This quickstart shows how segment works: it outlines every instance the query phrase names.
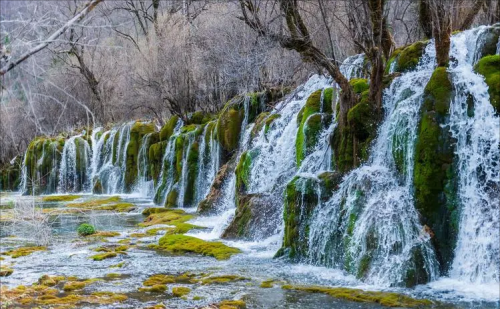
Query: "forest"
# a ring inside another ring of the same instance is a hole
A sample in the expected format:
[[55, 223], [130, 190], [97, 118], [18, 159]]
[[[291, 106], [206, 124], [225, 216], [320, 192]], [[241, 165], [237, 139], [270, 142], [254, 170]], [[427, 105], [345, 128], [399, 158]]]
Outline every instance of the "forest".
[[497, 308], [500, 303], [500, 25], [500, 0], [81, 0], [47, 1], [8, 0], [0, 2], [0, 308], [204, 308], [208, 309], [281, 308]]

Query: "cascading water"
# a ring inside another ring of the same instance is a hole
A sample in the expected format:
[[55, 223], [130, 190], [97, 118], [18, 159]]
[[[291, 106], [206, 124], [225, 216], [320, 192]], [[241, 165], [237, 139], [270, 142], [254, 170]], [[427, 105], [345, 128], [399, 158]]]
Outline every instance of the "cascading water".
[[[500, 153], [499, 148], [500, 142], [499, 119], [491, 105], [487, 87], [482, 76], [476, 74], [473, 67], [477, 59], [477, 49], [482, 45], [475, 42], [481, 41], [482, 34], [489, 27], [480, 27], [475, 29], [462, 32], [452, 38], [451, 53], [455, 60], [449, 68], [455, 89], [455, 94], [450, 107], [450, 124], [451, 132], [457, 143], [458, 169], [458, 196], [460, 215], [458, 239], [455, 251], [455, 256], [450, 273], [451, 278], [470, 282], [495, 284], [499, 283], [500, 250], [499, 246], [500, 230]], [[469, 103], [473, 98], [473, 111], [471, 116]]]
[[196, 204], [202, 200], [209, 192], [211, 184], [219, 169], [220, 161], [220, 146], [216, 139], [216, 132], [215, 128], [216, 122], [213, 121], [206, 124], [203, 132], [201, 136], [201, 140], [199, 148], [199, 154], [197, 182], [197, 192]]
[[[424, 89], [433, 71], [434, 65], [434, 45], [429, 43], [417, 70], [406, 73], [395, 79], [388, 90], [384, 94], [385, 119], [371, 151], [372, 155], [366, 164], [345, 176], [338, 190], [328, 202], [319, 205], [313, 215], [309, 240], [308, 259], [310, 263], [319, 264], [343, 268], [368, 282], [383, 285], [402, 284], [415, 264], [414, 255], [421, 256], [428, 279], [435, 279], [438, 274], [437, 264], [428, 236], [424, 233], [418, 218], [418, 214], [413, 205], [412, 192], [413, 145], [416, 138], [420, 106]], [[400, 177], [396, 169], [393, 154], [393, 147], [403, 147], [404, 159], [405, 177]], [[397, 136], [404, 136], [403, 143], [399, 143]]]
[[141, 196], [148, 197], [152, 197], [154, 193], [154, 180], [150, 178], [148, 168], [149, 170], [149, 158], [148, 160], [150, 141], [152, 133], [148, 133], [143, 137], [140, 148], [138, 153], [137, 166], [137, 181], [135, 187], [135, 191], [139, 193]]
[[89, 178], [87, 174], [90, 161], [90, 157], [91, 149], [89, 143], [84, 139], [84, 135], [82, 134], [70, 138], [65, 142], [62, 154], [60, 167], [59, 168], [59, 177], [58, 192], [77, 192], [89, 190]]
[[130, 140], [130, 132], [132, 123], [128, 123], [118, 128], [114, 128], [101, 134], [100, 129], [95, 129], [92, 136], [93, 146], [92, 157], [90, 171], [90, 178], [92, 185], [92, 190], [98, 187], [102, 187], [102, 193], [111, 194], [121, 193], [125, 192], [125, 178], [127, 159], [127, 147]]

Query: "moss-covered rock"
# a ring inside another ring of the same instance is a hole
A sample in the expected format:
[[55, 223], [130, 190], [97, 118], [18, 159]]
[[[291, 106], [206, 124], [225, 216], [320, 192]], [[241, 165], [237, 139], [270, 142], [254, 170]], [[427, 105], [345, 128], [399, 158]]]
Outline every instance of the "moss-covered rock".
[[456, 236], [456, 231], [453, 227], [452, 219], [457, 209], [452, 195], [453, 189], [445, 190], [446, 186], [451, 186], [454, 178], [453, 165], [455, 143], [447, 126], [449, 115], [449, 108], [452, 96], [453, 90], [446, 68], [438, 67], [434, 72], [424, 91], [424, 101], [421, 110], [421, 119], [419, 125], [415, 151], [415, 164], [413, 177], [415, 192], [415, 199], [416, 207], [422, 216], [422, 223], [430, 227], [436, 236], [432, 239], [437, 251], [442, 270], [446, 270], [452, 259]]
[[188, 114], [187, 121], [186, 125], [194, 124], [201, 125], [213, 120], [215, 117], [211, 114], [204, 111], [198, 111]]
[[301, 164], [303, 159], [313, 150], [318, 140], [319, 136], [321, 130], [328, 126], [331, 121], [333, 88], [328, 88], [315, 91], [309, 96], [304, 107], [298, 114], [297, 119], [299, 126], [296, 139], [296, 163], [298, 167]]
[[237, 166], [235, 170], [236, 178], [236, 188], [237, 192], [242, 193], [246, 192], [249, 187], [250, 181], [250, 176], [252, 161], [258, 153], [252, 150], [253, 151], [246, 151], [241, 154], [240, 159]]
[[157, 249], [179, 254], [191, 253], [195, 253], [203, 255], [211, 256], [217, 259], [222, 260], [228, 259], [235, 254], [240, 253], [239, 249], [230, 247], [220, 242], [210, 242], [189, 236], [177, 234], [166, 235], [161, 238], [157, 247]]
[[434, 303], [431, 301], [423, 299], [415, 299], [405, 295], [396, 293], [368, 291], [357, 289], [338, 287], [305, 286], [283, 285], [281, 288], [289, 290], [295, 290], [313, 293], [321, 293], [329, 295], [333, 297], [351, 301], [366, 303], [377, 303], [383, 306], [389, 307], [410, 308], [428, 308], [432, 307]]
[[308, 248], [308, 243], [310, 223], [310, 219], [314, 209], [318, 205], [319, 197], [317, 192], [318, 186], [317, 180], [310, 178], [302, 178], [297, 176], [286, 186], [286, 192], [283, 218], [285, 223], [285, 230], [282, 248], [277, 252], [276, 257], [285, 256], [293, 260], [298, 260], [307, 256]]
[[358, 103], [351, 108], [347, 114], [347, 123], [345, 127], [335, 130], [330, 140], [334, 153], [336, 170], [342, 173], [345, 173], [360, 165], [359, 164], [368, 159], [369, 149], [371, 142], [375, 137], [379, 118], [376, 113], [372, 104], [369, 100], [369, 87], [367, 79], [353, 79], [350, 82], [358, 96]]
[[475, 66], [475, 71], [480, 74], [484, 76], [485, 81], [489, 88], [490, 101], [495, 110], [498, 115], [500, 115], [500, 55], [492, 55], [490, 56], [486, 56], [479, 60], [479, 61]]
[[191, 206], [195, 201], [197, 189], [196, 184], [198, 173], [199, 151], [199, 145], [196, 141], [191, 144], [191, 146], [188, 151], [187, 162], [187, 172], [184, 196], [183, 207]]
[[[56, 192], [59, 181], [59, 171], [60, 163], [65, 141], [63, 137], [52, 138], [42, 137], [37, 137], [31, 141], [27, 149], [24, 160], [26, 167], [26, 178], [28, 181], [26, 184], [26, 191], [22, 194], [50, 194]], [[76, 164], [78, 179], [85, 179], [80, 177], [85, 177], [86, 169], [84, 170], [85, 165], [81, 165], [83, 142], [77, 145], [77, 159], [81, 159]], [[82, 182], [74, 184], [76, 191], [81, 190]]]
[[155, 130], [154, 124], [149, 122], [135, 122], [132, 126], [130, 130], [130, 138], [127, 146], [126, 157], [125, 184], [125, 192], [130, 192], [135, 184], [137, 179], [138, 169], [138, 155], [146, 134], [152, 134]]
[[234, 152], [238, 146], [242, 123], [244, 118], [244, 110], [242, 106], [244, 103], [244, 99], [240, 96], [234, 98], [226, 104], [219, 117], [217, 124], [217, 138], [222, 147], [226, 152], [230, 154]]
[[168, 141], [174, 132], [174, 130], [178, 123], [179, 119], [177, 116], [172, 116], [167, 122], [161, 129], [159, 133], [159, 141]]
[[412, 44], [396, 49], [388, 60], [386, 70], [386, 74], [389, 73], [391, 65], [394, 66], [394, 72], [404, 72], [409, 71], [415, 69], [426, 48], [428, 41], [419, 41]]

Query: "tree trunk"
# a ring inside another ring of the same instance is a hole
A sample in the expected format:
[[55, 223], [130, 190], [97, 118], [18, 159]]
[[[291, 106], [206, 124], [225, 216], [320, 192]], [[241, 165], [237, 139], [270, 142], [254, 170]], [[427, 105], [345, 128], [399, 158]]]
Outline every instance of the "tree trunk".
[[461, 25], [459, 29], [461, 31], [469, 29], [472, 25], [476, 16], [479, 12], [485, 3], [485, 0], [477, 0], [470, 11], [466, 16]]
[[424, 33], [427, 38], [431, 38], [433, 34], [432, 20], [432, 16], [431, 9], [429, 4], [429, 0], [420, 0], [419, 3], [419, 22], [422, 29]]
[[448, 66], [449, 60], [449, 54], [451, 42], [451, 12], [448, 11], [449, 8], [447, 6], [444, 2], [439, 2], [441, 3], [436, 3], [433, 21], [433, 31], [435, 43], [437, 66]]

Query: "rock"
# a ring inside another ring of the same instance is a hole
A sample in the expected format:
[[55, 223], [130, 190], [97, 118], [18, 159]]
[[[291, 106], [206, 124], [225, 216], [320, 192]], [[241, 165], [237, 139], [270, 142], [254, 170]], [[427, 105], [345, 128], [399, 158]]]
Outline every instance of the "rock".
[[457, 233], [456, 229], [457, 223], [457, 206], [455, 202], [457, 176], [454, 161], [455, 142], [447, 126], [442, 126], [448, 123], [449, 113], [449, 108], [453, 92], [453, 88], [445, 67], [439, 67], [435, 70], [424, 91], [424, 101], [421, 111], [421, 116], [415, 150], [415, 162], [413, 178], [415, 193], [415, 205], [422, 218], [422, 223], [427, 225], [434, 231], [435, 235], [432, 239], [442, 271], [446, 271], [452, 261]]
[[244, 239], [248, 240], [253, 239], [263, 239], [272, 236], [276, 229], [276, 223], [269, 219], [278, 217], [278, 211], [279, 207], [276, 207], [276, 203], [281, 203], [281, 200], [277, 201], [273, 196], [260, 194], [249, 194], [247, 195], [239, 195], [236, 212], [234, 218], [221, 237], [227, 239]]

